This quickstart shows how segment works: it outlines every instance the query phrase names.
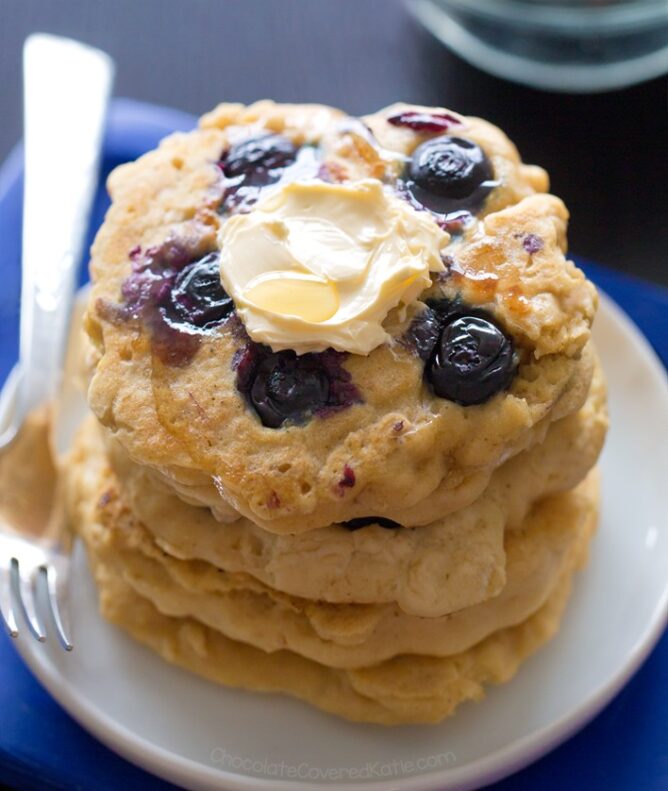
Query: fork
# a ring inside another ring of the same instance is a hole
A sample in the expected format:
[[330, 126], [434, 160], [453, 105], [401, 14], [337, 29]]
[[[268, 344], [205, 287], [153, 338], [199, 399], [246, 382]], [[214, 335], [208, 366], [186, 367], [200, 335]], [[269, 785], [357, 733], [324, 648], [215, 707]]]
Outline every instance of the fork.
[[[58, 399], [73, 301], [77, 267], [83, 248], [97, 180], [104, 121], [114, 73], [113, 61], [105, 53], [69, 39], [35, 33], [26, 40], [23, 53], [24, 81], [24, 155], [25, 159], [22, 244], [22, 279], [19, 359], [0, 396], [0, 453], [9, 461], [29, 418]], [[33, 637], [45, 642], [47, 620], [40, 613], [46, 605], [60, 642], [66, 650], [72, 650], [66, 602], [70, 560], [67, 536], [55, 497], [54, 513], [27, 536], [20, 519], [0, 518], [0, 615], [10, 636], [19, 636], [19, 613]], [[37, 482], [30, 495], [37, 499], [42, 493]], [[64, 440], [59, 438], [55, 450], [62, 454]]]
[[69, 556], [55, 544], [49, 543], [43, 547], [35, 541], [0, 533], [0, 556], [5, 564], [10, 557], [9, 566], [3, 565], [0, 571], [0, 607], [5, 626], [10, 636], [16, 638], [19, 634], [13, 597], [16, 601], [32, 635], [41, 642], [46, 641], [46, 620], [38, 615], [37, 600], [38, 577], [42, 576], [46, 579], [47, 593], [46, 600], [50, 616], [60, 642], [65, 650], [72, 651], [73, 645], [70, 636], [69, 617], [65, 606], [69, 568]]

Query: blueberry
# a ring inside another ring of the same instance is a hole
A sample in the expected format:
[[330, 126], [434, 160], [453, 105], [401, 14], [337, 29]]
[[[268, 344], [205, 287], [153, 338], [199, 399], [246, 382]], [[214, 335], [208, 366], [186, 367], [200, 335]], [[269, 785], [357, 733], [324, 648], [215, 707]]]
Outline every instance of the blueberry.
[[229, 316], [234, 309], [234, 303], [221, 284], [219, 270], [219, 258], [217, 253], [213, 252], [200, 259], [189, 264], [178, 274], [169, 294], [169, 301], [166, 308], [168, 317], [177, 322], [183, 322], [199, 328], [208, 328], [217, 324]]
[[405, 336], [405, 341], [410, 348], [414, 349], [420, 358], [425, 361], [429, 360], [438, 341], [443, 324], [442, 318], [437, 311], [430, 307], [426, 307], [412, 322]]
[[201, 248], [190, 241], [169, 238], [163, 243], [144, 250], [137, 246], [130, 250], [131, 271], [121, 285], [122, 303], [113, 309], [117, 321], [141, 320], [149, 331], [153, 351], [163, 363], [173, 366], [186, 366], [197, 352], [201, 339], [191, 328], [207, 328], [219, 322], [233, 311], [234, 305], [222, 288], [218, 274], [218, 255], [212, 252], [202, 257]]
[[401, 528], [400, 524], [392, 520], [382, 517], [359, 517], [342, 523], [342, 525], [350, 531], [354, 531], [370, 525], [377, 525], [386, 529], [392, 529]]
[[473, 142], [461, 138], [448, 136], [441, 136], [430, 139], [416, 148], [413, 154], [408, 170], [406, 186], [415, 200], [421, 205], [439, 214], [446, 214], [462, 210], [471, 211], [478, 209], [493, 186], [492, 181], [494, 177], [492, 166], [481, 148]]
[[327, 404], [329, 396], [329, 379], [318, 358], [312, 355], [297, 356], [294, 352], [287, 351], [271, 354], [263, 359], [257, 367], [250, 391], [250, 400], [265, 427], [278, 428], [286, 421], [301, 423], [310, 415]]
[[224, 175], [229, 178], [244, 177], [252, 182], [256, 179], [262, 181], [267, 180], [269, 171], [287, 167], [295, 161], [297, 149], [293, 143], [286, 137], [276, 134], [268, 134], [244, 140], [232, 146], [223, 157], [221, 164]]
[[[286, 422], [301, 424], [312, 416], [326, 418], [363, 400], [349, 373], [343, 364], [347, 354], [328, 349], [319, 353], [311, 353], [300, 356], [289, 350], [274, 353], [268, 346], [254, 343], [247, 338], [247, 343], [235, 352], [231, 366], [236, 373], [236, 385], [238, 390], [258, 415], [265, 427], [278, 428]], [[354, 473], [350, 471], [348, 478], [352, 475], [354, 482]]]
[[433, 357], [426, 369], [426, 373], [436, 395], [466, 406], [482, 403], [509, 386], [517, 367], [512, 341], [494, 323], [480, 316], [469, 315], [456, 318], [444, 327]]
[[391, 125], [409, 128], [419, 132], [442, 132], [449, 129], [453, 126], [461, 125], [461, 120], [451, 114], [446, 112], [438, 113], [427, 113], [419, 111], [404, 111], [386, 118]]
[[470, 306], [465, 305], [457, 296], [455, 299], [428, 299], [425, 308], [414, 318], [403, 339], [405, 345], [417, 353], [420, 358], [426, 362], [432, 358], [443, 328], [449, 322], [464, 315], [472, 315]]

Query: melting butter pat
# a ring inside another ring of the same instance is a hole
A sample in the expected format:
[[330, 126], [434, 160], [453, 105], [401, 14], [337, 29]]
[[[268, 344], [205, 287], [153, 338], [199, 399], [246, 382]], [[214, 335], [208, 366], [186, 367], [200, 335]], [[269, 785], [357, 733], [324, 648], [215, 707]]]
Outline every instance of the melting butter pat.
[[426, 212], [419, 212], [391, 193], [377, 180], [370, 179], [338, 185], [317, 181], [292, 182], [277, 190], [256, 205], [250, 213], [233, 216], [220, 228], [221, 282], [234, 301], [240, 317], [252, 339], [270, 346], [273, 350], [292, 349], [300, 354], [329, 348], [365, 355], [389, 339], [382, 325], [390, 309], [405, 307], [430, 285], [430, 273], [444, 270], [440, 254], [450, 238]]
[[257, 282], [249, 288], [246, 295], [249, 302], [260, 309], [279, 314], [290, 315], [308, 322], [321, 323], [331, 318], [337, 311], [339, 304], [338, 291], [333, 283], [304, 277], [285, 275], [280, 274]]

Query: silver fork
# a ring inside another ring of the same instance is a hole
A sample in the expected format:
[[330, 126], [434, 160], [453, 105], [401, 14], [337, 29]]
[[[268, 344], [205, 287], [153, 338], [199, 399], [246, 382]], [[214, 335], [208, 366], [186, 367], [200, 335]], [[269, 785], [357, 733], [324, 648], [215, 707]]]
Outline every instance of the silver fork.
[[[25, 158], [22, 248], [22, 282], [19, 361], [7, 381], [0, 397], [0, 452], [9, 455], [17, 444], [27, 417], [45, 404], [53, 403], [59, 394], [78, 263], [81, 255], [97, 179], [104, 122], [114, 71], [113, 61], [104, 53], [72, 40], [39, 34], [28, 37], [24, 47], [24, 136]], [[45, 641], [47, 620], [40, 615], [40, 577], [47, 583], [43, 587], [58, 638], [66, 650], [72, 650], [65, 597], [69, 568], [69, 547], [57, 513], [35, 533], [21, 535], [21, 522], [6, 517], [0, 520], [0, 615], [11, 637], [19, 636], [19, 613], [36, 639]], [[56, 446], [58, 454], [67, 448]]]
[[6, 534], [0, 534], [0, 556], [5, 564], [9, 559], [9, 566], [3, 565], [0, 571], [0, 607], [7, 631], [15, 639], [19, 634], [16, 615], [15, 601], [33, 636], [42, 643], [46, 640], [46, 619], [38, 614], [36, 603], [39, 578], [45, 577], [49, 612], [61, 645], [69, 652], [73, 647], [66, 603], [67, 584], [69, 569], [69, 556], [54, 543], [45, 546]]

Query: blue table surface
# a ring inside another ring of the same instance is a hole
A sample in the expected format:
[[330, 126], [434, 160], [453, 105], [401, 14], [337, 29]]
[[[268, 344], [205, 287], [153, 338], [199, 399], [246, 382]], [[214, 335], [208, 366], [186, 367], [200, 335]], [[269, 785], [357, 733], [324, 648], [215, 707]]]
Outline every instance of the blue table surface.
[[[645, 664], [609, 706], [584, 729], [540, 761], [494, 786], [501, 791], [529, 788], [622, 789], [668, 790], [668, 633], [664, 635]], [[144, 791], [175, 788], [128, 763], [90, 736], [44, 691], [25, 666], [4, 633], [0, 633], [0, 783], [22, 789], [140, 789]], [[167, 132], [192, 128], [196, 119], [181, 112], [121, 99], [113, 102], [108, 121], [101, 179], [89, 232], [91, 242], [108, 204], [103, 179], [115, 166], [152, 148]], [[21, 181], [21, 149], [17, 146], [0, 171], [0, 238], [2, 242], [0, 305], [0, 382], [4, 379], [16, 358], [20, 275]], [[589, 276], [624, 308], [651, 342], [664, 363], [668, 366], [668, 290], [615, 272], [595, 264], [579, 261]], [[87, 279], [82, 265], [81, 280]]]

